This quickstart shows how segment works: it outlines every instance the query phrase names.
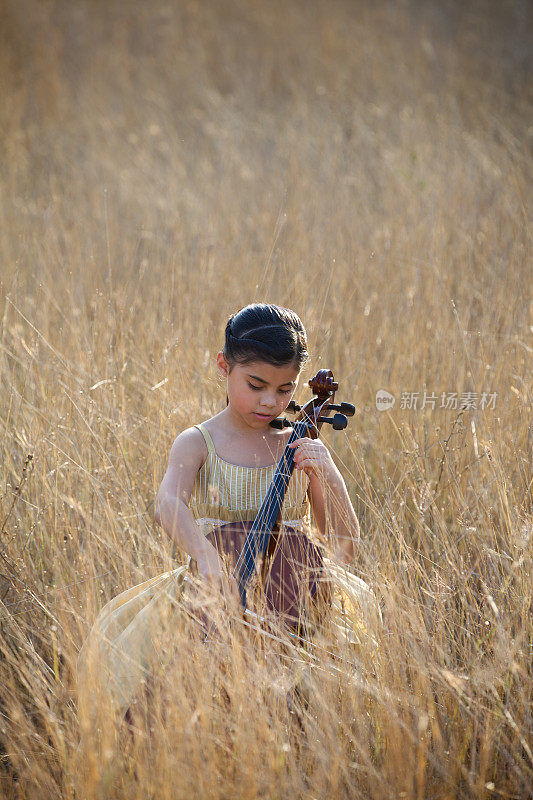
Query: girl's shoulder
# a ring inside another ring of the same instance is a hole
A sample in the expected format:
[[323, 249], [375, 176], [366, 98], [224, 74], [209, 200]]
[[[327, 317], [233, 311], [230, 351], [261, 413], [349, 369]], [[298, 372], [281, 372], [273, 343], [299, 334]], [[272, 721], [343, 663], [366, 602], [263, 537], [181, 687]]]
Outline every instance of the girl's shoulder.
[[170, 451], [168, 466], [158, 492], [158, 497], [164, 497], [167, 493], [171, 496], [179, 496], [188, 500], [191, 494], [198, 472], [207, 459], [207, 449], [202, 434], [197, 428], [192, 427], [184, 430], [176, 437]]
[[185, 429], [178, 434], [172, 446], [170, 454], [170, 462], [181, 465], [185, 464], [197, 470], [201, 468], [208, 456], [208, 447], [204, 436], [198, 427], [192, 426]]

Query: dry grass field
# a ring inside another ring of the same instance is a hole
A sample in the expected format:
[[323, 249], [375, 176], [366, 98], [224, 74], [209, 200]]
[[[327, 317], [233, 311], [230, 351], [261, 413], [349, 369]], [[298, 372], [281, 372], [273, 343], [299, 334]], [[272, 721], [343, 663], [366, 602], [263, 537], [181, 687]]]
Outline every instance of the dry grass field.
[[[520, 799], [533, 796], [532, 558], [533, 554], [533, 312], [529, 191], [532, 177], [531, 7], [527, 2], [307, 0], [151, 0], [3, 0], [0, 15], [0, 798], [39, 800], [226, 798]], [[294, 307], [308, 329], [311, 364], [302, 377], [296, 401], [310, 397], [304, 382], [320, 368], [331, 367], [340, 383], [339, 397], [358, 409], [346, 432], [322, 434], [342, 470], [361, 524], [362, 544], [353, 568], [380, 598], [384, 622], [375, 641], [332, 656], [326, 630], [304, 672], [307, 695], [295, 694], [290, 708], [285, 695], [302, 664], [292, 648], [233, 630], [217, 654], [196, 643], [187, 620], [177, 615], [160, 646], [161, 691], [133, 739], [108, 714], [97, 737], [79, 711], [75, 679], [76, 657], [100, 608], [115, 595], [184, 561], [154, 520], [154, 500], [176, 434], [222, 409], [226, 398], [213, 361], [229, 314], [255, 300]], [[396, 396], [393, 408], [378, 410], [375, 395], [382, 389]]]

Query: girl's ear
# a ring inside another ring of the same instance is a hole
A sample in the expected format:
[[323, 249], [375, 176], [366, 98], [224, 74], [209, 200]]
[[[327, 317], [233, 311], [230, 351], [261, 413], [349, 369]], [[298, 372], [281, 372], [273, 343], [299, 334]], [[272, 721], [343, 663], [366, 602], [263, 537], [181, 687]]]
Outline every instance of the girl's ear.
[[219, 352], [216, 357], [217, 366], [220, 372], [224, 377], [228, 377], [228, 371], [229, 367], [227, 362], [222, 352]]

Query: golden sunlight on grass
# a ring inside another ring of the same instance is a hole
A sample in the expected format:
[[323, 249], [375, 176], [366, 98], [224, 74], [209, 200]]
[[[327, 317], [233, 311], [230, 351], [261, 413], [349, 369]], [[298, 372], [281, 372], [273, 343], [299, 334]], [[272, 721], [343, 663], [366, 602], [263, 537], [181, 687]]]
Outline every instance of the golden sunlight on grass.
[[[0, 795], [5, 798], [103, 800], [162, 798], [527, 798], [533, 792], [532, 697], [532, 392], [533, 316], [529, 195], [531, 179], [530, 9], [525, 2], [280, 2], [7, 0], [0, 11], [0, 381]], [[153, 656], [153, 687], [139, 696], [129, 728], [98, 700], [98, 664], [88, 665], [82, 697], [76, 693], [76, 658], [101, 607], [118, 594], [185, 561], [154, 521], [154, 500], [176, 434], [222, 409], [226, 398], [213, 361], [229, 314], [255, 300], [294, 307], [308, 329], [311, 361], [294, 399], [307, 400], [305, 380], [327, 366], [340, 382], [339, 398], [356, 404], [347, 432], [322, 432], [346, 481], [360, 521], [362, 542], [353, 570], [371, 586], [380, 603], [384, 625], [366, 628], [352, 608], [353, 641], [339, 640], [327, 620], [306, 657], [293, 645], [220, 620], [220, 640], [205, 648], [188, 614], [165, 612]]]

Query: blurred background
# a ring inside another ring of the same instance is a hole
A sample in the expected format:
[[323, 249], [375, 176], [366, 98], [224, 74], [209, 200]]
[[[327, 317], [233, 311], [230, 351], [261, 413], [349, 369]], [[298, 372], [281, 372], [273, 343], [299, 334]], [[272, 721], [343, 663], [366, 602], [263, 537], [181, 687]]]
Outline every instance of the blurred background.
[[[57, 253], [56, 275], [90, 271], [92, 287], [109, 272], [142, 281], [144, 258], [153, 267], [189, 259], [189, 265], [205, 270], [212, 285], [221, 268], [237, 296], [244, 267], [271, 289], [294, 286], [312, 275], [314, 294], [324, 296], [331, 275], [332, 292], [348, 267], [360, 310], [375, 291], [382, 307], [389, 291], [399, 297], [412, 284], [415, 303], [427, 284], [460, 293], [461, 272], [469, 274], [471, 305], [476, 309], [494, 284], [513, 269], [509, 254], [525, 246], [523, 220], [531, 138], [531, 10], [527, 2], [327, 2], [150, 2], [8, 2], [2, 9], [2, 285], [9, 288], [14, 275], [29, 290], [43, 278], [42, 249]], [[486, 236], [500, 245], [494, 254]]]
[[[279, 1], [2, 0], [0, 15], [0, 346], [2, 681], [6, 688], [1, 747], [5, 789], [27, 797], [66, 796], [75, 767], [76, 722], [73, 689], [75, 656], [103, 602], [181, 559], [153, 522], [153, 502], [176, 434], [222, 409], [226, 398], [214, 364], [228, 315], [252, 301], [276, 302], [296, 309], [307, 328], [312, 362], [303, 379], [328, 366], [341, 383], [339, 399], [355, 403], [357, 412], [345, 434], [323, 433], [344, 475], [362, 526], [363, 543], [358, 572], [389, 600], [390, 641], [376, 678], [377, 694], [393, 684], [404, 699], [358, 745], [380, 769], [380, 779], [366, 775], [363, 796], [422, 797], [430, 784], [437, 797], [462, 781], [464, 796], [484, 797], [499, 785], [502, 796], [523, 797], [531, 786], [530, 705], [532, 482], [533, 442], [531, 428], [533, 325], [530, 210], [532, 166], [532, 5], [525, 0]], [[411, 676], [441, 676], [437, 713]], [[418, 730], [425, 715], [444, 714], [421, 755]], [[395, 406], [383, 412], [375, 406], [380, 389], [395, 395]], [[407, 751], [423, 766], [402, 778]], [[95, 775], [83, 796], [106, 796]], [[400, 400], [405, 392], [419, 394], [417, 409]], [[462, 392], [473, 392], [475, 405], [461, 409]], [[443, 406], [441, 394], [457, 393], [459, 403]], [[437, 403], [421, 408], [423, 393], [437, 395]], [[492, 406], [481, 406], [482, 392], [493, 395]], [[303, 381], [295, 400], [306, 400]]]
[[[497, 392], [501, 379], [507, 383], [497, 408], [502, 415], [524, 395], [524, 367], [514, 367], [530, 356], [531, 326], [528, 200], [531, 172], [531, 10], [527, 2], [379, 2], [268, 2], [15, 2], [2, 5], [0, 214], [0, 287], [7, 321], [22, 327], [39, 349], [44, 344], [12, 304], [92, 383], [114, 376], [125, 364], [127, 342], [150, 352], [155, 378], [176, 380], [186, 351], [195, 367], [185, 377], [213, 381], [213, 360], [228, 315], [249, 302], [264, 300], [294, 306], [310, 332], [311, 355], [344, 374], [345, 386], [366, 411], [373, 410], [375, 393], [382, 388], [395, 393], [397, 413], [401, 392]], [[171, 375], [162, 375], [161, 363], [168, 355]], [[372, 428], [380, 417], [373, 412], [366, 421]]]

